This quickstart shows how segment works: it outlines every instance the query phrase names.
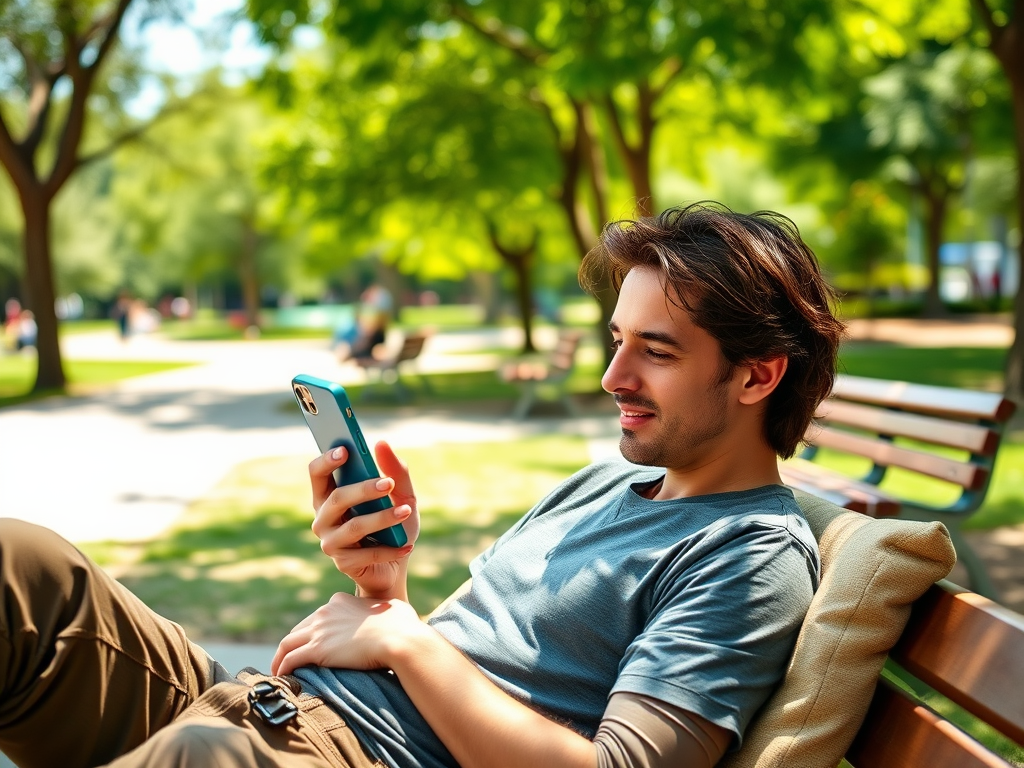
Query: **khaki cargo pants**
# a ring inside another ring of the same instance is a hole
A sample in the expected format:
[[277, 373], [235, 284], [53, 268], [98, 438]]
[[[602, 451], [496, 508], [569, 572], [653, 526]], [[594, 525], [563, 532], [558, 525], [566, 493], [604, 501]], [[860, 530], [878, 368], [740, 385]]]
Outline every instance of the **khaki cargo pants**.
[[[247, 669], [236, 678], [186, 638], [181, 627], [157, 615], [65, 540], [47, 529], [16, 520], [0, 519], [0, 750], [21, 767], [113, 765], [122, 768], [149, 766], [234, 767], [331, 766], [338, 768], [371, 768], [382, 765], [367, 755], [345, 722], [318, 697], [302, 693], [298, 681], [290, 677], [271, 678]], [[275, 725], [275, 713], [289, 718]]]

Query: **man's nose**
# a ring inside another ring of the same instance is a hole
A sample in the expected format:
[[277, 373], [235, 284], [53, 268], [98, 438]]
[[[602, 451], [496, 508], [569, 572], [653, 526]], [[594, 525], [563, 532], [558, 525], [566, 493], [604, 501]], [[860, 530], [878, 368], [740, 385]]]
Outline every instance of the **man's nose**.
[[612, 359], [601, 380], [602, 387], [606, 392], [613, 393], [624, 391], [632, 391], [636, 389], [636, 378], [624, 361], [620, 350]]

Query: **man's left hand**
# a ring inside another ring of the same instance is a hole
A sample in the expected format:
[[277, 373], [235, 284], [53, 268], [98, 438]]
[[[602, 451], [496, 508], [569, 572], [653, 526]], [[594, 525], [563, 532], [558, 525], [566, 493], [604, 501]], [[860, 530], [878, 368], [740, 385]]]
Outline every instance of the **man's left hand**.
[[400, 600], [383, 601], [370, 598], [362, 598], [344, 593], [336, 593], [327, 603], [297, 625], [280, 643], [271, 665], [271, 673], [275, 675], [289, 674], [299, 667], [311, 665], [332, 668], [360, 669], [364, 670], [388, 667], [388, 652], [395, 644], [417, 633], [432, 632], [420, 619], [411, 605]]

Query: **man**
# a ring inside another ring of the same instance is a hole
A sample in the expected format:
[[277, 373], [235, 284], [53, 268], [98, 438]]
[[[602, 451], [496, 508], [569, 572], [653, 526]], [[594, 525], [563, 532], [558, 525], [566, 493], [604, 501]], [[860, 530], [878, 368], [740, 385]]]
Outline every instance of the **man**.
[[[376, 446], [383, 479], [335, 489], [330, 473], [348, 458], [340, 448], [310, 464], [316, 517], [313, 526], [324, 552], [357, 584], [356, 595], [338, 594], [283, 638], [272, 664], [273, 679], [244, 672], [237, 681], [185, 639], [178, 627], [155, 616], [58, 537], [24, 524], [7, 523], [0, 532], [0, 676], [0, 747], [25, 764], [76, 764], [157, 765], [541, 766], [710, 766], [741, 740], [745, 726], [779, 680], [817, 581], [818, 559], [813, 537], [779, 476], [776, 457], [792, 455], [820, 401], [831, 389], [841, 328], [813, 255], [787, 220], [772, 214], [745, 216], [703, 204], [609, 227], [580, 272], [585, 285], [609, 273], [620, 294], [610, 327], [615, 354], [602, 382], [620, 407], [622, 461], [600, 463], [565, 481], [471, 565], [472, 580], [424, 623], [406, 601], [406, 574], [419, 525], [410, 473], [387, 444]], [[401, 549], [358, 547], [362, 536], [402, 521], [411, 543]], [[354, 505], [390, 493], [395, 508], [356, 518], [347, 514]]]

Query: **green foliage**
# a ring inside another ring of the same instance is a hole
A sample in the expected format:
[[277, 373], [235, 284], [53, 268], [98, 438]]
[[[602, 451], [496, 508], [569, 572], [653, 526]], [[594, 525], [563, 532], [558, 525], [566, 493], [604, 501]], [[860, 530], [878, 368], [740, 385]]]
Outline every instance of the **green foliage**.
[[999, 66], [990, 53], [964, 45], [945, 49], [915, 51], [864, 82], [863, 88], [867, 98], [864, 119], [869, 146], [886, 148], [888, 154], [906, 160], [906, 166], [893, 166], [893, 172], [908, 184], [917, 184], [921, 175], [940, 173], [950, 178], [953, 183], [962, 183], [973, 120], [977, 111], [991, 101], [991, 84]]

